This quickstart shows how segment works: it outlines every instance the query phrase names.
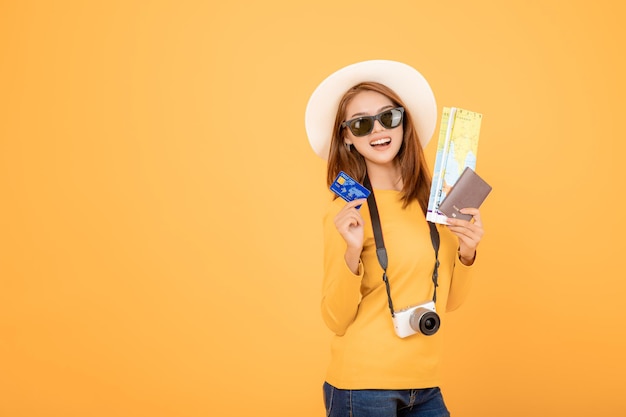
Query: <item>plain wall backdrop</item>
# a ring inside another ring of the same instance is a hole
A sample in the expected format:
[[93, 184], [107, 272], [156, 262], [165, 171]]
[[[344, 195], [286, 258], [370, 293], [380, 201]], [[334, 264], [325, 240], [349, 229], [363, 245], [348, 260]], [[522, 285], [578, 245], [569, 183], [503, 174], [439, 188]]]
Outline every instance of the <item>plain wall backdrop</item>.
[[[325, 163], [310, 150], [304, 128], [304, 111], [309, 95], [321, 80], [337, 68], [366, 59], [394, 59], [416, 66], [431, 83], [439, 107], [456, 106], [484, 113], [476, 170], [495, 188], [482, 209], [486, 233], [479, 249], [475, 283], [466, 305], [447, 316], [444, 395], [454, 417], [626, 415], [626, 333], [624, 253], [624, 188], [625, 7], [618, 1], [537, 0], [515, 1], [244, 1], [1, 1], [0, 7], [0, 413], [3, 417], [92, 416], [323, 416], [321, 388], [329, 355], [330, 334], [319, 317], [322, 265], [321, 217], [331, 196], [325, 185]], [[437, 138], [426, 149], [432, 169]]]

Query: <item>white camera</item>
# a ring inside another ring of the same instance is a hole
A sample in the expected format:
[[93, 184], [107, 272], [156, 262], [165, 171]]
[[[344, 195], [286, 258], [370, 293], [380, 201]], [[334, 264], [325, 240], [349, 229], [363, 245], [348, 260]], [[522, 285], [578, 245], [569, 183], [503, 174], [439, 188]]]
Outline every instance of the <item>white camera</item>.
[[438, 330], [440, 326], [440, 319], [435, 310], [435, 303], [431, 301], [423, 304], [406, 308], [396, 312], [393, 318], [393, 322], [396, 334], [401, 338], [405, 338], [414, 334], [419, 333], [429, 336], [435, 334]]

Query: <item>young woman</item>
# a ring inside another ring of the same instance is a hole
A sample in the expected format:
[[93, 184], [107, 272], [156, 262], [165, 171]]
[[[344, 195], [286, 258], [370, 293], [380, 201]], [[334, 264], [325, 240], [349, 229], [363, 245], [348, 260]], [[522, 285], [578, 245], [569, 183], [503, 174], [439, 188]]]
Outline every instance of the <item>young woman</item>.
[[[327, 416], [383, 417], [402, 416], [450, 416], [438, 387], [441, 383], [440, 366], [446, 312], [456, 309], [467, 296], [477, 246], [483, 235], [480, 213], [475, 207], [461, 210], [473, 216], [471, 221], [448, 219], [448, 225], [429, 225], [426, 219], [431, 180], [422, 149], [433, 135], [437, 116], [435, 100], [429, 85], [419, 72], [407, 65], [391, 61], [365, 61], [344, 68], [332, 74], [317, 87], [308, 103], [305, 122], [310, 143], [317, 154], [328, 160], [327, 180], [329, 187], [341, 170], [372, 189], [372, 197], [348, 202], [337, 198], [332, 201], [324, 218], [324, 272], [322, 302], [322, 318], [334, 334], [331, 359], [323, 389]], [[382, 245], [375, 238], [374, 219], [380, 224]], [[377, 247], [384, 247], [387, 263], [379, 259]]]

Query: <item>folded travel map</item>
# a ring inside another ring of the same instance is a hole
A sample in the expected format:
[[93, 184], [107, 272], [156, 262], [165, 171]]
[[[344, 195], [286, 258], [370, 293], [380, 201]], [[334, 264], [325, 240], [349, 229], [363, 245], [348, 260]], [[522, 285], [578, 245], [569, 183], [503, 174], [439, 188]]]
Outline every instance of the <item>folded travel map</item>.
[[453, 107], [444, 107], [441, 120], [434, 168], [427, 214], [427, 220], [432, 222], [445, 224], [448, 217], [439, 210], [439, 206], [466, 167], [476, 170], [476, 158], [478, 147], [479, 136], [482, 119], [482, 114], [464, 109]]

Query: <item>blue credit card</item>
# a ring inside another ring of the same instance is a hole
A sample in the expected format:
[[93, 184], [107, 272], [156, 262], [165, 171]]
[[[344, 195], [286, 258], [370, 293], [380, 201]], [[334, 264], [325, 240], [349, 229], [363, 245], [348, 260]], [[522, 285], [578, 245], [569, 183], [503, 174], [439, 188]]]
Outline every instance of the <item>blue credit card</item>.
[[[370, 191], [362, 185], [342, 171], [341, 171], [331, 185], [329, 189], [348, 202], [350, 202], [356, 199], [365, 198], [369, 197]], [[360, 206], [356, 207], [360, 209]]]

